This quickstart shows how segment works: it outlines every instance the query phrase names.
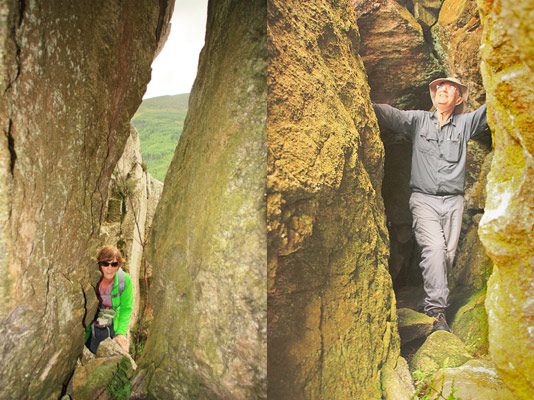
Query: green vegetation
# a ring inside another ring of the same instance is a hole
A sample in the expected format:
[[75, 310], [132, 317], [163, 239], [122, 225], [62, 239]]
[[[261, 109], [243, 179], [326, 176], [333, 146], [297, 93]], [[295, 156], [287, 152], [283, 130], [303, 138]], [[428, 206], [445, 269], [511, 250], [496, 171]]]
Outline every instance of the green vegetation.
[[160, 181], [164, 181], [165, 176], [172, 159], [177, 144], [182, 131], [184, 122], [188, 107], [189, 94], [182, 94], [173, 96], [164, 96], [152, 98], [144, 100], [134, 116], [132, 122], [139, 134], [142, 156], [150, 174]]
[[448, 360], [446, 358], [441, 369], [441, 380], [440, 378], [436, 384], [435, 376], [435, 372], [432, 372], [417, 370], [413, 372], [414, 381], [416, 387], [416, 391], [410, 400], [436, 400], [440, 399], [449, 400], [462, 400], [454, 394], [460, 390], [455, 388], [455, 378], [453, 378], [450, 392], [446, 398], [444, 394], [444, 373]]
[[106, 387], [106, 390], [110, 398], [116, 400], [125, 400], [129, 399], [131, 392], [131, 385], [130, 380], [133, 374], [130, 362], [127, 357], [123, 357], [121, 361], [117, 364], [117, 368], [113, 375], [113, 377], [110, 382]]
[[[154, 318], [150, 315], [151, 316], [147, 316], [145, 321], [142, 325], [141, 330], [139, 333], [139, 321], [132, 327], [131, 332], [131, 336], [134, 340], [131, 341], [130, 348], [130, 354], [133, 354], [136, 361], [138, 360], [143, 352], [146, 342], [148, 338], [148, 334], [149, 328]], [[137, 350], [135, 339], [137, 339]], [[144, 297], [143, 293], [141, 296]], [[142, 282], [139, 283], [142, 284]]]

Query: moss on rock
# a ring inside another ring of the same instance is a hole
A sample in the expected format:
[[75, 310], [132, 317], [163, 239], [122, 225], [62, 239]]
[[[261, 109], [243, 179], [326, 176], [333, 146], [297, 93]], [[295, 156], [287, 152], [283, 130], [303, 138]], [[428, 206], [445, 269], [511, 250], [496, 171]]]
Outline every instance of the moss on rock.
[[[123, 358], [122, 356], [114, 356], [116, 357], [104, 358], [98, 358], [88, 362], [85, 366], [77, 368], [72, 381], [73, 398], [77, 400], [88, 400], [97, 398], [106, 392], [106, 386], [111, 382], [119, 364]], [[129, 365], [129, 361], [125, 358], [128, 365]]]
[[267, 182], [268, 262], [268, 354], [269, 398], [286, 399], [319, 398], [381, 398], [381, 370], [385, 364], [394, 365], [399, 354], [399, 341], [391, 279], [387, 269], [388, 241], [381, 191], [383, 168], [383, 149], [370, 99], [365, 70], [358, 54], [360, 38], [355, 17], [348, 2], [279, 0], [269, 2], [269, 94]]
[[200, 58], [197, 76], [189, 100], [189, 109], [175, 154], [166, 176], [165, 185], [155, 216], [146, 256], [152, 266], [153, 276], [150, 299], [154, 315], [137, 373], [135, 393], [147, 393], [149, 398], [232, 398], [241, 399], [266, 397], [266, 242], [265, 221], [266, 98], [266, 6], [264, 1], [227, 0], [209, 2], [206, 42]]
[[532, 302], [534, 295], [534, 277], [532, 270], [534, 255], [534, 236], [531, 231], [534, 223], [532, 182], [534, 178], [534, 136], [533, 131], [534, 117], [531, 111], [534, 107], [534, 38], [531, 33], [531, 22], [534, 18], [534, 4], [528, 0], [511, 1], [478, 0], [484, 30], [482, 42], [482, 72], [488, 100], [488, 120], [494, 136], [495, 152], [488, 178], [486, 208], [480, 223], [479, 232], [482, 241], [495, 266], [489, 281], [486, 303], [488, 315], [490, 353], [500, 375], [518, 398], [525, 399], [534, 398], [534, 331], [532, 324], [534, 313]]
[[479, 357], [488, 353], [488, 320], [485, 308], [485, 304], [486, 294], [484, 289], [483, 291], [473, 294], [468, 300], [465, 305], [458, 310], [451, 325], [452, 330], [466, 345], [466, 347], [473, 356]]
[[410, 369], [412, 372], [416, 370], [424, 372], [435, 372], [444, 367], [455, 367], [460, 366], [472, 359], [463, 342], [453, 334], [445, 331], [436, 331], [429, 336], [425, 342], [410, 361]]
[[407, 308], [402, 308], [397, 310], [398, 316], [398, 322], [399, 332], [401, 339], [401, 344], [404, 344], [416, 339], [428, 336], [432, 331], [435, 319], [423, 314]]
[[[484, 399], [507, 400], [516, 400], [517, 398], [505, 384], [499, 376], [492, 362], [484, 360], [471, 360], [462, 366], [455, 368], [447, 368], [438, 372], [433, 379], [433, 389], [431, 392], [435, 394], [429, 398], [433, 400], [438, 399], [449, 398], [453, 387], [455, 388], [454, 398], [464, 400], [477, 400]], [[437, 395], [441, 392], [441, 396]]]

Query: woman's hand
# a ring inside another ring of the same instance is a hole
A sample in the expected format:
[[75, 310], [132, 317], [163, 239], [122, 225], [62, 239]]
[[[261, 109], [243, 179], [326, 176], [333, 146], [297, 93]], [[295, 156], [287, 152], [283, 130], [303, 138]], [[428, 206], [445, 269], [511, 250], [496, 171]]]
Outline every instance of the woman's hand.
[[114, 340], [119, 344], [121, 348], [125, 350], [127, 352], [129, 352], [129, 344], [127, 339], [124, 335], [120, 334], [116, 336], [115, 336]]

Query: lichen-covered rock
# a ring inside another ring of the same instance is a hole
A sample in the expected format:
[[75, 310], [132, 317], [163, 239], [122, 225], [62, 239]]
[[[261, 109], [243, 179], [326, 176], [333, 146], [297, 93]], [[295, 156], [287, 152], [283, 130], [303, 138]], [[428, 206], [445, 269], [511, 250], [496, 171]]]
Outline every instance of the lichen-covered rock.
[[[436, 374], [433, 380], [433, 390], [434, 396], [430, 395], [429, 399], [436, 400], [450, 397], [453, 385], [455, 390], [454, 398], [465, 400], [517, 400], [517, 398], [505, 384], [499, 376], [492, 362], [484, 360], [471, 360], [462, 366], [455, 368], [446, 368]], [[441, 392], [441, 396], [437, 394]]]
[[285, 399], [322, 398], [381, 398], [381, 368], [385, 365], [395, 366], [399, 352], [399, 341], [391, 280], [387, 270], [388, 242], [381, 192], [383, 149], [371, 104], [365, 72], [359, 55], [359, 36], [354, 14], [347, 2], [323, 1], [278, 0], [269, 2], [268, 18], [269, 38], [268, 156], [267, 209], [268, 233], [268, 354], [269, 398]]
[[419, 349], [410, 361], [410, 369], [412, 372], [418, 370], [424, 372], [434, 372], [445, 367], [457, 367], [462, 365], [473, 358], [467, 350], [463, 342], [452, 333], [444, 331], [436, 331], [429, 336], [425, 342]]
[[488, 284], [486, 307], [488, 313], [490, 353], [500, 375], [518, 398], [525, 399], [534, 398], [534, 326], [534, 276], [531, 269], [534, 264], [534, 194], [532, 183], [534, 179], [534, 115], [534, 38], [531, 33], [531, 22], [534, 18], [534, 4], [530, 0], [516, 1], [506, 0], [502, 1], [478, 0], [483, 27], [482, 72], [487, 93], [488, 119], [494, 136], [495, 152], [488, 178], [486, 208], [479, 227], [480, 237], [495, 266]]
[[[478, 292], [486, 288], [487, 281], [492, 271], [493, 265], [484, 248], [481, 243], [477, 233], [478, 225], [472, 219], [468, 219], [467, 226], [467, 232], [463, 234], [460, 242], [456, 260], [454, 267], [449, 272], [449, 289], [453, 292], [450, 297], [455, 297], [456, 290], [465, 302], [473, 294]], [[458, 303], [458, 299], [450, 301]]]
[[2, 278], [0, 289], [0, 367], [3, 398], [58, 398], [82, 348], [84, 338], [83, 317], [92, 313], [96, 305], [94, 289], [99, 274], [94, 262], [109, 180], [129, 134], [129, 121], [140, 103], [150, 77], [150, 67], [160, 39], [172, 14], [172, 0], [134, 0], [126, 2], [102, 0], [88, 2], [11, 0], [0, 4], [0, 45], [2, 52], [0, 64], [2, 101], [0, 105], [0, 227], [0, 271]]
[[155, 211], [163, 189], [163, 183], [152, 177], [143, 167], [143, 162], [140, 150], [139, 134], [131, 124], [130, 134], [121, 157], [118, 162], [111, 179], [108, 198], [107, 207], [104, 212], [106, 216], [100, 227], [100, 240], [102, 244], [115, 245], [122, 253], [126, 260], [123, 267], [130, 275], [132, 279], [134, 297], [132, 313], [130, 321], [130, 328], [134, 325], [138, 318], [140, 295], [140, 291], [145, 289], [139, 283], [144, 280], [142, 274], [143, 244], [147, 241]]
[[81, 365], [76, 369], [72, 378], [72, 398], [76, 400], [84, 400], [109, 399], [106, 386], [108, 386], [116, 374], [119, 367], [123, 370], [124, 375], [121, 379], [131, 378], [133, 371], [130, 366], [130, 362], [127, 358], [120, 355], [105, 357], [98, 357], [90, 361], [86, 365]]
[[118, 356], [126, 357], [131, 367], [132, 371], [136, 370], [137, 366], [136, 362], [133, 359], [130, 354], [123, 349], [116, 341], [110, 338], [107, 338], [99, 344], [98, 349], [96, 355], [97, 358], [109, 358], [113, 357]]
[[397, 359], [397, 365], [393, 367], [387, 363], [382, 370], [382, 382], [383, 400], [404, 400], [411, 399], [415, 392], [415, 388], [413, 384], [412, 377], [409, 370], [408, 364], [402, 356]]
[[150, 297], [154, 317], [134, 383], [135, 395], [153, 398], [252, 399], [265, 397], [267, 384], [266, 369], [266, 241], [265, 218], [266, 102], [266, 3], [259, 0], [229, 0], [209, 2], [206, 42], [200, 57], [198, 74], [190, 96], [189, 110], [174, 158], [167, 173], [165, 187], [156, 212], [146, 256], [154, 269]]
[[470, 296], [467, 301], [462, 301], [464, 304], [456, 313], [451, 325], [452, 331], [466, 344], [466, 348], [475, 356], [480, 356], [488, 353], [488, 321], [484, 303], [486, 298], [485, 289]]
[[397, 310], [398, 316], [398, 322], [399, 332], [401, 339], [401, 345], [402, 345], [416, 339], [423, 338], [429, 335], [432, 331], [434, 325], [435, 319], [419, 312], [406, 308], [401, 308]]

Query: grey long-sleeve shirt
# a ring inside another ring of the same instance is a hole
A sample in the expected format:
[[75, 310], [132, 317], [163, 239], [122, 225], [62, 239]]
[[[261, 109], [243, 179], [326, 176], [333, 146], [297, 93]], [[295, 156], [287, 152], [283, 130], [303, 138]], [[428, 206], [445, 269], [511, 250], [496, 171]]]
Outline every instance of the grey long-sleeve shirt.
[[409, 136], [412, 141], [412, 160], [410, 186], [413, 191], [436, 195], [463, 194], [466, 164], [467, 142], [472, 138], [482, 133], [487, 128], [486, 105], [481, 106], [478, 110], [470, 113], [452, 115], [446, 123], [440, 128], [436, 112], [418, 111], [402, 111], [385, 104], [373, 104], [374, 109], [379, 123], [399, 133]]

